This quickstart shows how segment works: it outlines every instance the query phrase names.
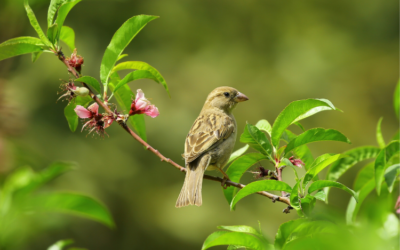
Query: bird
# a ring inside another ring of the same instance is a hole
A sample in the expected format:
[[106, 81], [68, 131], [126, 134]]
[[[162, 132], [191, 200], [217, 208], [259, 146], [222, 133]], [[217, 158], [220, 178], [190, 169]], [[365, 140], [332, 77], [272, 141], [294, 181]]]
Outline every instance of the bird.
[[223, 170], [229, 159], [236, 141], [237, 131], [237, 126], [236, 121], [232, 113], [238, 102], [248, 101], [248, 97], [234, 88], [223, 86], [215, 89], [209, 94], [203, 107], [199, 115], [193, 124], [186, 138], [183, 157], [185, 160], [186, 174], [183, 186], [176, 203], [177, 208], [191, 205], [202, 206], [202, 187], [203, 177], [205, 170], [218, 170], [223, 174], [224, 178], [222, 185], [230, 178]]

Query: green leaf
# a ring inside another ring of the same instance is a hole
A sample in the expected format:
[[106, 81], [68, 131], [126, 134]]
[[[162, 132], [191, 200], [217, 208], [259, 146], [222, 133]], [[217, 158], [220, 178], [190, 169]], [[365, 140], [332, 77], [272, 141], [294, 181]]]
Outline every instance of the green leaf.
[[354, 182], [353, 188], [355, 191], [359, 191], [367, 182], [374, 178], [375, 171], [374, 170], [374, 162], [371, 162], [362, 168], [358, 173]]
[[62, 26], [60, 33], [59, 39], [65, 43], [69, 48], [71, 51], [72, 52], [74, 51], [75, 47], [75, 33], [73, 29], [67, 26]]
[[43, 32], [43, 31], [40, 26], [33, 11], [32, 10], [29, 5], [28, 0], [24, 0], [24, 6], [28, 16], [30, 23], [37, 33], [41, 41], [46, 45], [50, 47], [52, 46], [51, 42], [49, 41], [47, 37]]
[[36, 62], [40, 56], [43, 52], [44, 51], [39, 51], [37, 52], [32, 52], [32, 63]]
[[232, 153], [228, 161], [228, 163], [232, 162], [234, 160], [239, 157], [243, 154], [248, 150], [249, 146], [247, 143], [245, 146], [239, 149]]
[[399, 118], [400, 104], [400, 99], [399, 101], [400, 95], [400, 80], [399, 80], [396, 86], [396, 88], [394, 92], [394, 96], [393, 100], [394, 110], [397, 117], [398, 118]]
[[158, 83], [162, 84], [165, 89], [169, 95], [169, 90], [166, 82], [162, 75], [153, 67], [147, 63], [139, 61], [126, 61], [128, 62], [124, 62], [120, 63], [113, 68], [112, 72], [117, 72], [121, 70], [133, 69], [134, 70], [145, 70], [150, 72], [157, 80], [154, 80]]
[[70, 245], [70, 244], [74, 243], [74, 241], [70, 239], [66, 239], [68, 240], [61, 240], [57, 242], [48, 248], [47, 250], [61, 250], [66, 246]]
[[114, 66], [118, 58], [121, 54], [125, 48], [140, 31], [145, 27], [147, 23], [159, 17], [155, 16], [139, 15], [133, 17], [129, 19], [117, 30], [112, 39], [105, 52], [101, 63], [100, 74], [101, 82], [107, 86], [109, 77]]
[[304, 127], [298, 122], [294, 122], [296, 123], [292, 123], [297, 126], [304, 132], [306, 131]]
[[42, 52], [43, 50], [43, 43], [40, 39], [33, 37], [18, 37], [6, 41], [0, 44], [0, 61], [8, 58], [24, 54], [38, 52]]
[[294, 220], [290, 221], [289, 221], [280, 225], [275, 237], [275, 241], [274, 245], [276, 250], [279, 250], [283, 248], [286, 243], [290, 241], [292, 237], [290, 237], [293, 231], [298, 227], [308, 221], [307, 220], [307, 219], [302, 218]]
[[392, 138], [392, 141], [396, 140], [400, 140], [400, 128]]
[[295, 148], [299, 146], [314, 142], [321, 141], [338, 141], [345, 142], [350, 144], [351, 143], [349, 139], [337, 130], [331, 129], [314, 128], [309, 130], [308, 130], [290, 141], [285, 150], [285, 154], [289, 152]]
[[146, 70], [136, 70], [126, 75], [115, 87], [113, 91], [115, 92], [116, 91], [121, 87], [129, 82], [140, 79], [150, 79], [156, 81], [157, 81], [157, 78], [150, 72]]
[[[119, 104], [123, 110], [127, 113], [129, 112], [131, 106], [132, 100], [135, 96], [128, 85], [123, 85], [118, 91], [114, 92], [114, 95]], [[139, 115], [134, 115], [129, 117], [128, 121], [142, 139], [145, 141], [147, 140], [145, 123], [143, 114]], [[110, 88], [113, 90], [116, 83], [120, 81], [120, 79], [117, 73], [113, 73], [111, 76]]]
[[331, 164], [336, 161], [343, 157], [344, 156], [340, 154], [336, 154], [325, 159], [314, 166], [307, 171], [304, 177], [303, 183], [303, 187], [305, 188], [309, 181], [313, 179], [318, 173]]
[[261, 250], [268, 249], [266, 244], [258, 238], [248, 234], [244, 233], [237, 232], [217, 231], [208, 236], [203, 245], [202, 250], [208, 249], [213, 246], [226, 245], [239, 245], [248, 248], [256, 250]]
[[353, 224], [354, 222], [361, 205], [365, 199], [372, 191], [375, 187], [375, 183], [374, 179], [372, 179], [366, 183], [357, 193], [358, 199], [358, 203], [355, 199], [351, 199], [348, 204], [348, 206], [346, 212], [346, 220], [347, 224]]
[[239, 232], [253, 234], [261, 238], [265, 238], [257, 230], [252, 227], [245, 225], [238, 225], [236, 226], [220, 226], [216, 227], [219, 229], [223, 229], [235, 232]]
[[[301, 159], [305, 164], [305, 169], [308, 170], [311, 166], [314, 160], [314, 158], [311, 152], [307, 146], [305, 145], [297, 147], [293, 151], [294, 155]], [[286, 129], [282, 135], [282, 139], [284, 137], [286, 141], [287, 142], [288, 142], [294, 138], [296, 137], [296, 135], [290, 131]]]
[[128, 56], [128, 54], [122, 54], [117, 58], [117, 62], [118, 61]]
[[74, 109], [76, 108], [76, 106], [75, 102], [70, 102], [64, 109], [64, 114], [67, 120], [69, 127], [72, 132], [75, 132], [78, 126], [78, 117]]
[[59, 7], [57, 17], [55, 23], [58, 24], [59, 29], [61, 29], [63, 27], [65, 19], [72, 8], [82, 0], [67, 0]]
[[48, 11], [48, 15], [47, 19], [48, 27], [50, 27], [53, 23], [55, 15], [59, 7], [68, 0], [51, 0], [50, 3]]
[[378, 122], [376, 132], [376, 136], [378, 144], [380, 148], [384, 148], [386, 144], [385, 143], [384, 139], [382, 135], [381, 128], [381, 123], [383, 119], [383, 117], [381, 117]]
[[380, 194], [382, 182], [384, 178], [384, 175], [387, 161], [391, 159], [390, 158], [396, 154], [398, 154], [400, 149], [400, 142], [398, 141], [392, 141], [391, 143], [387, 145], [384, 149], [382, 149], [376, 158], [375, 163], [375, 180], [376, 190], [379, 196], [379, 194]]
[[344, 185], [338, 182], [331, 181], [325, 180], [320, 180], [313, 182], [308, 189], [308, 193], [310, 194], [313, 192], [326, 187], [335, 187], [343, 190], [347, 192], [352, 195], [355, 199], [357, 202], [358, 198], [356, 192], [355, 192]]
[[394, 185], [397, 179], [397, 178], [400, 174], [400, 164], [394, 164], [386, 169], [384, 177], [388, 187], [388, 189], [390, 193], [393, 191]]
[[[243, 174], [252, 166], [258, 162], [259, 162], [268, 158], [267, 157], [261, 154], [257, 153], [251, 153], [240, 157], [234, 161], [233, 162], [226, 171], [226, 173], [229, 177], [231, 181], [236, 182], [240, 182], [240, 180]], [[237, 190], [237, 188], [230, 186], [228, 188], [224, 189], [223, 190], [224, 195], [227, 200], [230, 205], [235, 194]], [[232, 210], [236, 209], [233, 206]]]
[[74, 81], [79, 82], [83, 82], [92, 87], [99, 93], [102, 94], [101, 88], [99, 82], [94, 78], [90, 76], [84, 76], [79, 78], [74, 80]]
[[317, 199], [313, 196], [311, 195], [307, 195], [303, 198], [300, 198], [301, 208], [302, 212], [308, 217], [310, 217], [315, 206], [316, 200]]
[[52, 44], [55, 44], [56, 43], [56, 39], [58, 35], [58, 25], [56, 24], [54, 24], [48, 28], [47, 32], [47, 36], [49, 40]]
[[79, 216], [93, 220], [104, 224], [110, 227], [114, 227], [114, 223], [112, 218], [109, 212], [105, 206], [98, 201], [88, 196], [80, 194], [72, 193], [53, 193], [51, 194], [33, 196], [31, 202], [31, 206], [32, 210], [47, 211], [65, 213], [71, 214]]
[[288, 126], [298, 121], [322, 111], [327, 110], [335, 110], [335, 108], [329, 100], [323, 99], [309, 99], [303, 100], [295, 101], [291, 103], [279, 114], [274, 123], [272, 128], [271, 137], [272, 142], [273, 146], [278, 147], [279, 142], [282, 134]]
[[258, 121], [256, 125], [255, 125], [258, 129], [266, 132], [271, 136], [271, 134], [272, 128], [270, 124], [267, 120], [263, 119], [259, 121]]
[[313, 196], [317, 199], [322, 201], [325, 202], [326, 202], [326, 192], [325, 194], [324, 190], [318, 190]]
[[270, 143], [265, 134], [258, 129], [257, 127], [250, 124], [246, 124], [246, 126], [240, 138], [241, 143], [246, 143], [250, 145], [253, 148], [257, 150], [263, 154], [269, 156], [272, 150]]
[[287, 184], [285, 182], [273, 180], [264, 180], [260, 181], [256, 181], [249, 184], [240, 190], [238, 192], [231, 202], [231, 211], [238, 201], [247, 196], [251, 194], [256, 193], [260, 191], [284, 191], [290, 193], [292, 192], [292, 188]]
[[290, 203], [293, 208], [297, 210], [301, 209], [300, 208], [299, 199], [299, 190], [298, 190], [300, 182], [298, 181], [297, 181], [290, 194]]
[[280, 163], [279, 166], [288, 166], [292, 168], [295, 174], [296, 180], [296, 182], [299, 178], [298, 174], [297, 173], [296, 167], [292, 164], [290, 160], [286, 158], [282, 158]]

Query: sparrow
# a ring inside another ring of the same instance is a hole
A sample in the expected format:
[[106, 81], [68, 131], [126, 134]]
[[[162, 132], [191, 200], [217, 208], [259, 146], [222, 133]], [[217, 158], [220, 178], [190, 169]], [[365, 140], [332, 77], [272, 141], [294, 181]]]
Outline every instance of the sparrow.
[[192, 126], [186, 138], [183, 157], [185, 160], [186, 174], [183, 186], [176, 203], [177, 208], [190, 205], [202, 206], [202, 187], [203, 177], [205, 170], [218, 170], [224, 175], [224, 180], [223, 185], [229, 178], [223, 170], [229, 159], [235, 144], [237, 133], [237, 125], [232, 112], [237, 103], [248, 100], [248, 97], [232, 87], [217, 87], [209, 94], [203, 107], [199, 115]]

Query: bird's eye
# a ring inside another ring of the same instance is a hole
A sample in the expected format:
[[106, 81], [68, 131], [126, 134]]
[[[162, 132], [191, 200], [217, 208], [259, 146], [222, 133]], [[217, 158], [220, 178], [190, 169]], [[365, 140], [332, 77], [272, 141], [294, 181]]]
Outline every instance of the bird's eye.
[[224, 92], [224, 96], [227, 97], [231, 96], [230, 95], [228, 92]]

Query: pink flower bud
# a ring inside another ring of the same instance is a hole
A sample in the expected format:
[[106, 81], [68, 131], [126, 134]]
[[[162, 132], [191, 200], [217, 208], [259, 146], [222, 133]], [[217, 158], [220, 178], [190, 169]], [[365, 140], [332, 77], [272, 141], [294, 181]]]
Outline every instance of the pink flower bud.
[[153, 118], [157, 117], [159, 114], [158, 108], [151, 104], [149, 100], [145, 98], [143, 91], [139, 89], [138, 88], [137, 93], [135, 100], [133, 100], [129, 114], [130, 116], [136, 114], [145, 114]]

